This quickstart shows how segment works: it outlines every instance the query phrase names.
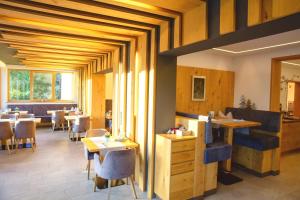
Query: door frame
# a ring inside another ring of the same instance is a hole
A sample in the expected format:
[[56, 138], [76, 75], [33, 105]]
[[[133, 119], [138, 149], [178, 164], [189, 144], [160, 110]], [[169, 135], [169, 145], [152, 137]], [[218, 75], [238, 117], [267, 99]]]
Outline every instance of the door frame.
[[280, 91], [281, 71], [281, 61], [286, 61], [291, 60], [300, 59], [300, 55], [298, 54], [299, 55], [295, 55], [280, 57], [272, 58], [271, 63], [271, 75], [270, 94], [270, 101], [269, 110], [272, 111], [279, 112], [280, 110]]

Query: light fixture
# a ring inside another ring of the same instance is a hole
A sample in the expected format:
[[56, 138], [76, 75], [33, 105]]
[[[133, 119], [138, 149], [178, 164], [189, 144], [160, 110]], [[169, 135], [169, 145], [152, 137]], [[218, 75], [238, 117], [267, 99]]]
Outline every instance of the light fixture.
[[278, 47], [285, 46], [289, 45], [296, 44], [300, 43], [300, 41], [296, 41], [294, 42], [285, 43], [281, 44], [268, 46], [257, 48], [247, 50], [239, 51], [233, 51], [220, 48], [213, 48], [213, 50], [221, 51], [234, 54], [238, 54], [250, 52], [261, 50], [273, 48]]

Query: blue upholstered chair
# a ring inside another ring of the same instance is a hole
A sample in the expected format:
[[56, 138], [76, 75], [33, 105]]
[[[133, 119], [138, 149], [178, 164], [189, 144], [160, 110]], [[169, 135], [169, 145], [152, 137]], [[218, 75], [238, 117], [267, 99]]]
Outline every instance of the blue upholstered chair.
[[[106, 129], [91, 129], [89, 130], [88, 130], [85, 137], [99, 137], [104, 136], [107, 131]], [[88, 173], [88, 180], [90, 176], [90, 163], [92, 159], [93, 161], [94, 157], [94, 153], [89, 152], [85, 146], [84, 147], [84, 153], [85, 157], [87, 160], [88, 161], [86, 169], [87, 169]]]
[[227, 144], [219, 142], [214, 142], [213, 139], [212, 126], [211, 119], [209, 116], [208, 120], [205, 125], [205, 140], [206, 148], [204, 152], [204, 162], [205, 164], [222, 161], [226, 160], [231, 158], [232, 150], [232, 145]]
[[32, 120], [28, 120], [24, 121], [18, 121], [15, 126], [15, 136], [16, 152], [17, 152], [19, 141], [21, 141], [23, 139], [30, 139], [31, 147], [32, 147], [32, 151], [34, 151], [34, 146], [36, 146], [36, 137], [35, 139], [36, 133], [36, 125], [34, 121]]
[[80, 135], [81, 133], [85, 133], [85, 135], [90, 128], [90, 117], [88, 116], [81, 116], [77, 118], [72, 126], [73, 137], [74, 139], [74, 134], [77, 134], [76, 144], [78, 140], [79, 142]]
[[65, 116], [65, 112], [63, 111], [55, 111], [54, 113], [53, 111], [52, 118], [52, 127], [53, 133], [54, 131], [57, 126], [59, 127], [61, 126], [64, 132], [64, 130]]
[[96, 178], [99, 177], [103, 178], [108, 180], [108, 188], [109, 186], [108, 198], [109, 200], [110, 196], [111, 180], [113, 180], [122, 179], [130, 177], [130, 180], [133, 191], [134, 197], [136, 200], [137, 198], [133, 180], [133, 176], [135, 168], [135, 149], [126, 149], [124, 150], [110, 151], [106, 154], [104, 159], [101, 163], [100, 158], [98, 154], [94, 154], [94, 166], [96, 174], [94, 189], [94, 193], [96, 190]]

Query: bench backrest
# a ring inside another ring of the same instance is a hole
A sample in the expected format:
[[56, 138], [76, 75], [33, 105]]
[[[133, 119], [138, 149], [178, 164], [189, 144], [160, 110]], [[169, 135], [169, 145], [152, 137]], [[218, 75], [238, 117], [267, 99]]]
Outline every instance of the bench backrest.
[[225, 113], [231, 112], [233, 116], [233, 118], [238, 119], [242, 119], [246, 120], [259, 122], [263, 125], [260, 126], [255, 128], [258, 129], [265, 131], [272, 132], [278, 132], [280, 131], [281, 121], [281, 113], [279, 112], [275, 112], [258, 110], [235, 108], [227, 107]]

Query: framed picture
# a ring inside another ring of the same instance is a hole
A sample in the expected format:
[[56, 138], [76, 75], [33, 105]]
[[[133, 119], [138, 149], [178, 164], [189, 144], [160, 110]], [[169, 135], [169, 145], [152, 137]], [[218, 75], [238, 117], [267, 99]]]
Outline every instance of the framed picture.
[[206, 77], [204, 76], [193, 76], [192, 79], [192, 101], [204, 101], [205, 99], [206, 83]]

